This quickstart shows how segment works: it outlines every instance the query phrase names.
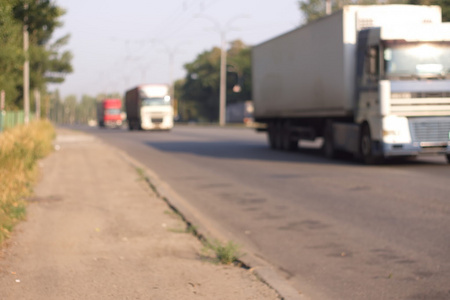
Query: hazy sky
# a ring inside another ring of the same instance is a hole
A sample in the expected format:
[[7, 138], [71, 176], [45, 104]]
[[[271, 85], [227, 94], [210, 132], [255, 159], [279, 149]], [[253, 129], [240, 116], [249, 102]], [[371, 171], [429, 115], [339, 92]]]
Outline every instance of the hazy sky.
[[255, 45], [293, 29], [304, 21], [296, 0], [121, 0], [56, 0], [57, 5], [68, 11], [62, 18], [64, 25], [54, 33], [54, 39], [70, 32], [71, 38], [67, 47], [74, 55], [73, 61], [74, 73], [67, 76], [63, 84], [50, 86], [51, 90], [59, 89], [62, 96], [74, 94], [79, 97], [84, 94], [95, 96], [99, 93], [123, 92], [141, 83], [170, 83], [170, 54], [173, 53], [173, 80], [185, 77], [183, 65], [193, 61], [197, 55], [216, 46], [220, 46], [220, 36], [218, 27], [225, 32], [227, 41], [240, 39], [249, 45]]

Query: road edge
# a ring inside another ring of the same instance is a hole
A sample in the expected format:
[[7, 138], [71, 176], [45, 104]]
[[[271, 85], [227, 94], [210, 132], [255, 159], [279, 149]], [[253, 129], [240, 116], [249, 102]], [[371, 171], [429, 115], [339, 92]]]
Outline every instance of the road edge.
[[[182, 216], [184, 220], [195, 227], [198, 234], [208, 239], [226, 240], [225, 235], [192, 207], [188, 202], [177, 193], [166, 183], [157, 176], [157, 174], [118, 148], [113, 147], [121, 158], [134, 168], [142, 170], [155, 190], [157, 194]], [[308, 300], [303, 294], [295, 289], [288, 283], [286, 279], [276, 272], [273, 266], [266, 261], [258, 257], [244, 248], [245, 255], [238, 260], [250, 268], [260, 280], [276, 291], [283, 300]]]

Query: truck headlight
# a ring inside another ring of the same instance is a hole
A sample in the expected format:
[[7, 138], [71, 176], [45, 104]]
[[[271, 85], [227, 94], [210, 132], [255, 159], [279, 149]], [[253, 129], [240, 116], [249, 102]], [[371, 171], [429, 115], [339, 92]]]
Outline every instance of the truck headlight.
[[383, 141], [386, 143], [398, 144], [402, 144], [411, 143], [411, 137], [410, 133], [408, 119], [405, 117], [389, 116], [384, 118], [383, 119]]

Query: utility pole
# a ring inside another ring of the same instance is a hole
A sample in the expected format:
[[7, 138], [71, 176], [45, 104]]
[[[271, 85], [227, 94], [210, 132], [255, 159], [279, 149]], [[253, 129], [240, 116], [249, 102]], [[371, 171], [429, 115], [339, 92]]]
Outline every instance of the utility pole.
[[28, 19], [27, 12], [28, 8], [28, 4], [24, 4], [25, 15], [24, 19], [23, 34], [23, 43], [25, 58], [23, 74], [23, 81], [24, 113], [24, 123], [27, 124], [29, 123], [30, 106], [29, 91], [30, 87], [29, 60], [28, 50], [29, 46], [29, 42], [28, 23], [27, 25]]
[[210, 17], [203, 15], [197, 15], [196, 17], [200, 18], [204, 18], [209, 20], [214, 23], [215, 29], [219, 32], [221, 40], [221, 48], [220, 71], [220, 84], [219, 107], [219, 122], [220, 126], [224, 126], [226, 122], [226, 71], [227, 53], [226, 48], [227, 44], [226, 39], [226, 34], [227, 30], [231, 30], [230, 25], [235, 20], [246, 16], [238, 16], [231, 19], [222, 27], [216, 20]]
[[227, 56], [226, 45], [227, 47], [225, 32], [223, 29], [220, 33], [221, 37], [221, 48], [220, 71], [220, 101], [219, 122], [220, 126], [224, 126], [226, 123], [226, 83], [227, 73], [226, 66]]
[[326, 15], [330, 15], [332, 10], [331, 1], [332, 0], [326, 0]]

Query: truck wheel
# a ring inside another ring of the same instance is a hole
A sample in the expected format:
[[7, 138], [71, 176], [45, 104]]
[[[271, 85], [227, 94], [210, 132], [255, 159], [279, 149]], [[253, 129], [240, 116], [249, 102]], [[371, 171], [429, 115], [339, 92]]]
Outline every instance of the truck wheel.
[[447, 163], [450, 164], [450, 154], [446, 154]]
[[275, 149], [279, 150], [282, 149], [283, 149], [283, 126], [282, 122], [276, 122], [274, 128], [275, 126]]
[[276, 149], [275, 146], [275, 126], [274, 122], [269, 122], [268, 127], [267, 135], [270, 148], [272, 149]]
[[282, 145], [282, 149], [286, 151], [293, 151], [297, 149], [298, 147], [298, 140], [296, 139], [292, 139], [292, 135], [289, 129], [290, 125], [288, 121], [286, 121], [281, 128], [281, 133]]
[[291, 140], [290, 136], [286, 136], [288, 137], [285, 137], [284, 145], [283, 146], [283, 150], [290, 151], [296, 151], [298, 148], [298, 140]]
[[333, 130], [332, 126], [333, 124], [331, 120], [330, 120], [326, 123], [323, 137], [324, 137], [323, 151], [326, 157], [329, 158], [335, 158], [336, 156], [336, 152], [334, 144]]
[[382, 158], [374, 155], [373, 152], [372, 145], [372, 141], [371, 137], [370, 128], [366, 123], [362, 128], [361, 132], [360, 141], [360, 151], [361, 157], [364, 163], [367, 164], [375, 164], [380, 163]]

